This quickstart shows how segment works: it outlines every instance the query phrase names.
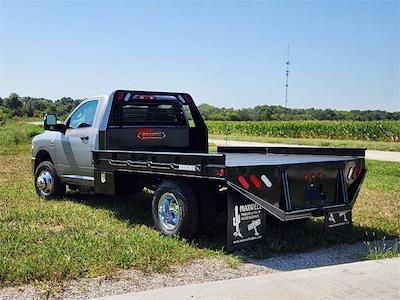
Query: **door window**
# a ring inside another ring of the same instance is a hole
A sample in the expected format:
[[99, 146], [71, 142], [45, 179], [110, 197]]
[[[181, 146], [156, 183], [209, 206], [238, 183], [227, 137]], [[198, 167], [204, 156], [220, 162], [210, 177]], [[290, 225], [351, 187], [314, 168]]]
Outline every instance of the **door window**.
[[95, 114], [98, 103], [98, 101], [97, 100], [93, 100], [85, 103], [74, 112], [70, 119], [69, 124], [69, 128], [74, 128], [72, 129], [90, 127], [94, 124], [93, 123]]

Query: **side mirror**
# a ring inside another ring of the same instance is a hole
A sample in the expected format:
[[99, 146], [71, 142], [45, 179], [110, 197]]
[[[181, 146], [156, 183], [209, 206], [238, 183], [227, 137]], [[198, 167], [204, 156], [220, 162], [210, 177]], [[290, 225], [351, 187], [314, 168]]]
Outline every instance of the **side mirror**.
[[47, 130], [54, 130], [54, 128], [57, 123], [57, 119], [56, 115], [52, 114], [46, 114], [44, 120], [44, 129]]
[[64, 124], [57, 124], [57, 118], [55, 114], [46, 114], [44, 120], [44, 129], [47, 130], [54, 131], [65, 132], [65, 128], [66, 129]]

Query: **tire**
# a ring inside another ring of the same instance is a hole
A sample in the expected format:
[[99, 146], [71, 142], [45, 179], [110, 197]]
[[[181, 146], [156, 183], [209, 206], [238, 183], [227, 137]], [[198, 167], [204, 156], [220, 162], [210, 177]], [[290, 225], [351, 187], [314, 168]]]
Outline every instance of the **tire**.
[[157, 188], [153, 196], [152, 205], [152, 215], [155, 227], [163, 234], [167, 236], [178, 236], [182, 238], [189, 239], [194, 235], [197, 229], [199, 221], [199, 211], [197, 198], [193, 190], [189, 185], [182, 181], [165, 180]]
[[210, 235], [214, 233], [216, 226], [217, 210], [217, 206], [215, 194], [216, 193], [212, 186], [205, 184], [198, 184], [195, 188], [196, 194], [199, 198], [199, 216], [198, 235]]
[[64, 196], [66, 191], [66, 185], [62, 183], [58, 175], [52, 162], [48, 161], [42, 161], [37, 167], [35, 171], [35, 177], [34, 182], [36, 193], [42, 198], [48, 200], [53, 199], [60, 198]]

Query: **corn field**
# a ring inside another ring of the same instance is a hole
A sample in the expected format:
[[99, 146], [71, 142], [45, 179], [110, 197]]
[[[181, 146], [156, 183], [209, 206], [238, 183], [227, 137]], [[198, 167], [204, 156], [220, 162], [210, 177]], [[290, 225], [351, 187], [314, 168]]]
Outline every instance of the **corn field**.
[[235, 135], [267, 136], [272, 137], [303, 138], [318, 138], [335, 139], [358, 140], [400, 142], [400, 121], [241, 121], [237, 122], [233, 121], [206, 121], [210, 134]]

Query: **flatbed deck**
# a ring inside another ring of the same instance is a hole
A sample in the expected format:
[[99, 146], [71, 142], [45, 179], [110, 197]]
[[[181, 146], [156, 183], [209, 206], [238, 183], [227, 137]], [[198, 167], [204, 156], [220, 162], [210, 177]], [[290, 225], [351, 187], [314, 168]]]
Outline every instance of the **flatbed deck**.
[[227, 167], [235, 167], [268, 165], [272, 166], [283, 165], [304, 164], [309, 163], [336, 162], [349, 161], [365, 156], [365, 149], [341, 148], [326, 148], [304, 147], [218, 147], [218, 153], [224, 154], [226, 159], [225, 163]]
[[329, 162], [349, 161], [359, 158], [356, 156], [346, 156], [324, 155], [319, 156], [313, 155], [297, 155], [293, 154], [289, 155], [281, 154], [259, 154], [229, 153], [225, 153], [226, 160], [225, 165], [228, 167], [256, 166], [265, 165], [269, 165], [273, 166], [280, 165], [303, 164], [306, 163]]

